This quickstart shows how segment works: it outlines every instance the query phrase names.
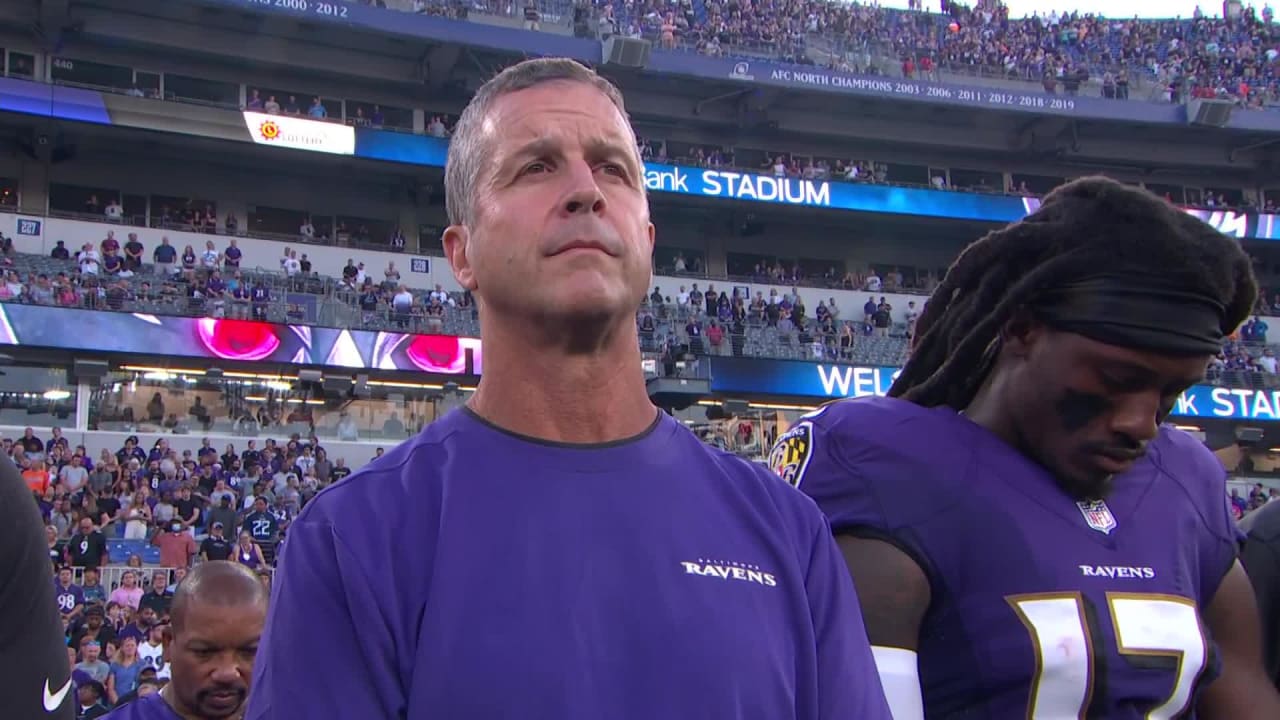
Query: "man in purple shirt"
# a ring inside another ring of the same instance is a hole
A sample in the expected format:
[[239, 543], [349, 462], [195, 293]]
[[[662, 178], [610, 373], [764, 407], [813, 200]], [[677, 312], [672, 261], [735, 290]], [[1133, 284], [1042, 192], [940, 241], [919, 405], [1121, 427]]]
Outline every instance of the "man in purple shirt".
[[288, 528], [246, 718], [554, 718], [558, 720], [693, 718], [780, 720], [890, 720], [852, 588], [827, 525], [812, 502], [756, 465], [710, 448], [648, 400], [633, 314], [649, 283], [654, 234], [635, 140], [616, 87], [574, 61], [541, 58], [510, 67], [479, 90], [457, 125], [445, 174], [450, 225], [443, 242], [456, 279], [479, 302], [486, 357], [483, 380], [467, 404], [315, 497]]
[[1033, 215], [972, 244], [956, 259], [919, 320], [912, 356], [886, 397], [832, 403], [805, 417], [781, 437], [770, 458], [774, 470], [813, 497], [828, 516], [860, 590], [861, 607], [896, 720], [931, 718], [1200, 718], [1204, 720], [1260, 720], [1280, 717], [1280, 699], [1262, 667], [1258, 615], [1249, 580], [1237, 560], [1239, 534], [1228, 508], [1223, 464], [1198, 440], [1162, 422], [1254, 306], [1258, 290], [1249, 259], [1236, 241], [1145, 191], [1102, 178], [1086, 178], [1055, 189]]
[[[267, 591], [252, 571], [235, 563], [223, 561], [209, 561], [196, 566], [179, 583], [173, 598], [170, 633], [165, 649], [165, 659], [169, 664], [170, 680], [160, 692], [143, 697], [124, 705], [106, 716], [112, 720], [229, 720], [240, 717], [249, 690], [253, 663], [266, 615]], [[311, 717], [345, 717], [331, 714], [296, 714], [286, 710], [271, 716], [276, 718]]]

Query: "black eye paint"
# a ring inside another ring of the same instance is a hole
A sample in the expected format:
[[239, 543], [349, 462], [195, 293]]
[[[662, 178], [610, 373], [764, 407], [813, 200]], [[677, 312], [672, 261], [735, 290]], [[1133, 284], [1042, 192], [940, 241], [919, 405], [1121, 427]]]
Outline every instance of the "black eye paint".
[[1074, 432], [1083, 428], [1096, 418], [1111, 409], [1112, 403], [1105, 397], [1089, 393], [1085, 393], [1067, 389], [1057, 401], [1054, 406], [1059, 421], [1063, 429], [1068, 432]]

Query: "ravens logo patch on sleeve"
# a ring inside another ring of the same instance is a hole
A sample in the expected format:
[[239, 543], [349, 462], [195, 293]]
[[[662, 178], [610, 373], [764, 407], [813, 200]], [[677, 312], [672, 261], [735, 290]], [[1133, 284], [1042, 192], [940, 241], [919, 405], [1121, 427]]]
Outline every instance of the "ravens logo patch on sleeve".
[[798, 487], [812, 455], [813, 443], [813, 428], [811, 423], [803, 421], [793, 426], [778, 439], [768, 458], [768, 465], [779, 477], [793, 486]]

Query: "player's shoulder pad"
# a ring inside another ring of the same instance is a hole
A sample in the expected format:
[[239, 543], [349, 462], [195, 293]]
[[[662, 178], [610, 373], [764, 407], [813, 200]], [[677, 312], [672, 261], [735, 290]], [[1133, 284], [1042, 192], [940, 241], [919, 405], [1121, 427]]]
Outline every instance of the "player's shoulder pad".
[[1228, 503], [1226, 487], [1227, 471], [1218, 456], [1193, 435], [1169, 425], [1162, 425], [1157, 437], [1148, 448], [1148, 457], [1166, 475], [1182, 488], [1211, 531], [1229, 538], [1234, 538], [1234, 527], [1224, 527], [1224, 504]]
[[895, 454], [918, 440], [918, 434], [931, 420], [930, 411], [907, 401], [881, 397], [863, 397], [836, 400], [825, 404], [800, 418], [778, 437], [767, 459], [768, 467], [783, 480], [796, 487], [800, 487], [815, 460], [851, 467], [857, 464], [884, 458], [886, 454]]
[[1215, 453], [1197, 438], [1186, 432], [1170, 425], [1162, 425], [1157, 437], [1148, 449], [1153, 461], [1166, 473], [1183, 485], [1191, 493], [1201, 497], [1208, 492], [1223, 494], [1227, 475], [1226, 469]]
[[953, 434], [957, 428], [947, 426], [947, 418], [954, 420], [954, 413], [940, 412], [891, 398], [857, 398], [829, 404], [800, 419], [779, 437], [767, 460], [771, 471], [815, 500], [836, 530], [857, 526], [885, 532], [916, 523], [948, 500], [957, 484], [948, 481], [968, 466], [968, 460], [943, 450], [949, 432]]

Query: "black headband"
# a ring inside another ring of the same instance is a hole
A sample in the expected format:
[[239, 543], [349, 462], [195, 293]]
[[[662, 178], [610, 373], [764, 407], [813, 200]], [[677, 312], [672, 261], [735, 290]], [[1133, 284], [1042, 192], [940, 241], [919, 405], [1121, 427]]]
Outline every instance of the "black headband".
[[1220, 301], [1207, 295], [1175, 286], [1158, 278], [1103, 274], [1065, 284], [1038, 295], [1030, 304], [1031, 309], [1047, 324], [1057, 329], [1078, 334], [1103, 343], [1136, 349], [1183, 354], [1215, 354], [1222, 349], [1225, 308]]

